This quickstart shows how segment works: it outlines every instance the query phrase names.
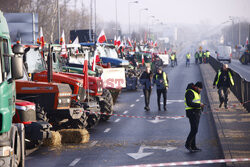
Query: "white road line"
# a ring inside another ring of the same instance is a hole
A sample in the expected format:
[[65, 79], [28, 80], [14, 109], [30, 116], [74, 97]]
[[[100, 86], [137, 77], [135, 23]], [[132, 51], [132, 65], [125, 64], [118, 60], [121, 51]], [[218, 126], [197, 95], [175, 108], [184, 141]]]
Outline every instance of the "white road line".
[[106, 133], [110, 131], [111, 129], [112, 128], [108, 128], [106, 129], [105, 129], [104, 133]]
[[95, 146], [98, 142], [99, 141], [94, 141], [90, 144], [90, 148], [91, 147]]
[[113, 122], [117, 122], [116, 123], [120, 121], [119, 117], [118, 119], [117, 119]]
[[82, 159], [80, 158], [76, 158], [75, 160], [71, 162], [69, 166], [74, 166]]
[[144, 97], [144, 95], [139, 96], [142, 97]]
[[136, 104], [131, 104], [130, 107], [134, 107], [135, 105]]
[[128, 110], [127, 110], [123, 112], [123, 114], [127, 114], [128, 112]]
[[139, 102], [140, 100], [141, 99], [137, 99], [136, 102]]

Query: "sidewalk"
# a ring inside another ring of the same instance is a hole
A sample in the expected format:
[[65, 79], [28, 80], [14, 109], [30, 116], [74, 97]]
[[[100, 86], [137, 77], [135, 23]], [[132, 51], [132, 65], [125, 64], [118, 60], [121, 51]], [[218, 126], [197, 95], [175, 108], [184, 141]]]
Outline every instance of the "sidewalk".
[[[218, 136], [220, 140], [221, 146], [223, 150], [224, 156], [226, 159], [239, 158], [250, 158], [250, 114], [242, 107], [237, 99], [232, 92], [229, 95], [229, 101], [228, 105], [229, 109], [224, 109], [224, 107], [218, 108], [219, 104], [219, 100], [218, 96], [217, 89], [213, 89], [213, 81], [216, 74], [212, 67], [208, 64], [201, 64], [200, 69], [203, 79], [210, 105], [211, 110], [213, 115], [217, 130]], [[237, 162], [235, 163], [227, 163], [227, 166], [234, 166], [241, 167], [250, 166], [250, 162], [246, 162], [242, 163]]]

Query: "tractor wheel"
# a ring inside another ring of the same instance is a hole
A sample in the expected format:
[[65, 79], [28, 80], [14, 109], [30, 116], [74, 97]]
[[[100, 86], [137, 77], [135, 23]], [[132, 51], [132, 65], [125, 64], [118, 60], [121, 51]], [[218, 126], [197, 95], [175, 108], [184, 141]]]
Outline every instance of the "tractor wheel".
[[[48, 120], [46, 112], [44, 111], [44, 107], [43, 107], [39, 104], [37, 102], [36, 107], [36, 120], [42, 122], [48, 122]], [[30, 140], [25, 142], [27, 150], [28, 149], [32, 149], [42, 144], [42, 141], [38, 140]]]
[[73, 119], [69, 120], [70, 124], [69, 122], [69, 127], [66, 128], [73, 129], [82, 129], [86, 128], [88, 124], [87, 121], [88, 118], [86, 113], [84, 111], [82, 115], [80, 118], [81, 119]]
[[[101, 116], [101, 120], [107, 121], [111, 116], [112, 113], [113, 115], [113, 99], [111, 94], [109, 90], [105, 89], [103, 89], [103, 93], [102, 96], [103, 100], [99, 102], [101, 110], [101, 113], [103, 113]], [[105, 115], [108, 114], [110, 115]]]
[[[88, 124], [86, 128], [89, 129], [90, 129], [97, 125], [98, 124], [101, 117], [100, 113], [92, 112], [88, 112], [87, 115], [88, 119], [87, 117], [87, 124]], [[95, 103], [98, 103], [94, 98], [90, 96], [89, 98], [89, 102], [93, 103], [97, 102]]]

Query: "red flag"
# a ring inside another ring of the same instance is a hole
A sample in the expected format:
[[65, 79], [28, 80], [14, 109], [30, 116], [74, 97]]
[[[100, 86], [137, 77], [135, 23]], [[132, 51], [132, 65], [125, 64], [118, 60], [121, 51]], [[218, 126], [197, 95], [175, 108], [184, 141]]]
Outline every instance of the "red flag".
[[129, 37], [128, 36], [128, 40], [127, 40], [129, 44], [130, 47], [133, 47]]
[[92, 71], [95, 71], [96, 61], [97, 52], [95, 52], [92, 64]]
[[166, 47], [164, 53], [167, 54], [167, 52]]
[[84, 85], [84, 89], [87, 90], [88, 86], [88, 52], [87, 51], [85, 52], [84, 65], [83, 71], [84, 75], [84, 80], [83, 81]]
[[60, 39], [60, 44], [62, 49], [61, 50], [61, 55], [59, 55], [65, 58], [67, 58], [67, 51], [66, 47], [65, 40], [64, 30], [63, 29], [62, 35]]
[[248, 36], [246, 39], [246, 44], [247, 46], [249, 42], [248, 41]]
[[117, 40], [115, 35], [114, 40], [114, 44], [116, 47], [117, 43]]
[[116, 45], [119, 47], [121, 44], [121, 42], [120, 35], [117, 39]]
[[102, 43], [106, 41], [107, 41], [107, 39], [105, 35], [104, 30], [102, 30], [99, 36], [97, 41], [100, 43]]
[[144, 55], [142, 53], [142, 65], [144, 65]]
[[44, 42], [44, 38], [43, 34], [42, 27], [40, 27], [40, 40], [41, 48], [43, 48], [45, 44]]
[[157, 41], [154, 42], [154, 47], [157, 47]]

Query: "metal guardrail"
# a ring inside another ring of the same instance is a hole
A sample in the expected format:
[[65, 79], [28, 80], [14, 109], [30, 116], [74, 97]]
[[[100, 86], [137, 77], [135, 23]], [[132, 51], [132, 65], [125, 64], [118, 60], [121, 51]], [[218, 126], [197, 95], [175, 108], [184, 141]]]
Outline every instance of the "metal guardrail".
[[[232, 88], [231, 86], [231, 90], [240, 102], [241, 102], [248, 112], [250, 112], [250, 82], [248, 81], [239, 74], [233, 70], [231, 69], [233, 77], [235, 84]], [[222, 63], [216, 60], [214, 57], [210, 56], [210, 58], [209, 62], [211, 66], [212, 66], [215, 71], [217, 71], [222, 67]]]

